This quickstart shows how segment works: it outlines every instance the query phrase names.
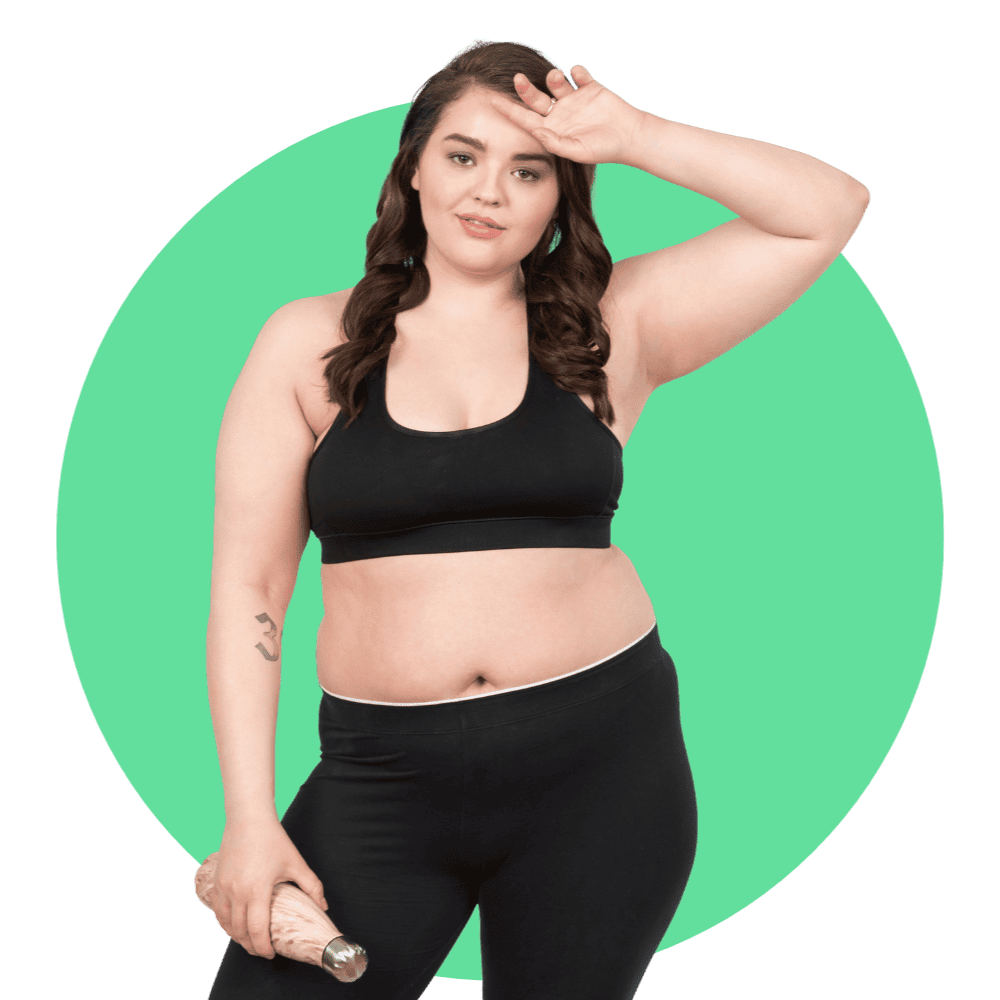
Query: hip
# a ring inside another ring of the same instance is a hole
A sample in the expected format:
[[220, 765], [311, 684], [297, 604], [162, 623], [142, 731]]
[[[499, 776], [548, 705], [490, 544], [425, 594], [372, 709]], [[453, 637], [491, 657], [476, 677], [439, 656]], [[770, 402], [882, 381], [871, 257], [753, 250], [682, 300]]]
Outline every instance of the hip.
[[396, 889], [413, 877], [420, 883], [437, 877], [487, 879], [502, 869], [522, 868], [532, 885], [560, 868], [565, 872], [601, 870], [611, 863], [618, 874], [631, 870], [647, 890], [658, 871], [672, 883], [691, 868], [697, 833], [697, 802], [681, 726], [678, 674], [654, 627], [637, 642], [597, 665], [540, 684], [473, 698], [418, 705], [365, 703], [323, 693], [318, 711], [321, 759], [300, 789], [281, 823], [326, 884], [347, 877], [346, 891], [371, 890], [372, 879], [388, 879]]

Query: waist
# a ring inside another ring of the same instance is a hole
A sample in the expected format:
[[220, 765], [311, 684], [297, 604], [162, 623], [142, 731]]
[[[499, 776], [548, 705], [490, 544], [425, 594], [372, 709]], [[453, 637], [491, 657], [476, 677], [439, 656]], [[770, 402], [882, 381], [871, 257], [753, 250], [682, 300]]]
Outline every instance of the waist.
[[[482, 693], [475, 693], [469, 696], [420, 702], [389, 702], [355, 698], [335, 694], [320, 685], [325, 694], [335, 698], [354, 702], [358, 704], [403, 706], [444, 705], [467, 700], [472, 697], [485, 698], [553, 683], [586, 671], [590, 671], [595, 667], [614, 661], [621, 660], [627, 651], [650, 637], [656, 628], [655, 621], [644, 634], [613, 653], [585, 666], [545, 679], [508, 687], [500, 688]], [[651, 642], [658, 646], [660, 640], [656, 636]]]
[[330, 724], [364, 731], [393, 733], [457, 731], [502, 724], [551, 712], [611, 693], [657, 665], [673, 671], [673, 662], [662, 645], [655, 621], [644, 634], [614, 653], [584, 667], [535, 683], [514, 687], [479, 697], [408, 703], [368, 701], [346, 697], [324, 690], [320, 715]]
[[379, 702], [418, 703], [473, 696], [541, 681], [585, 667], [625, 647], [649, 630], [655, 618], [652, 605], [628, 557], [614, 546], [607, 550], [545, 549], [500, 550], [399, 557], [322, 567], [326, 613], [316, 644], [320, 686], [336, 695]]

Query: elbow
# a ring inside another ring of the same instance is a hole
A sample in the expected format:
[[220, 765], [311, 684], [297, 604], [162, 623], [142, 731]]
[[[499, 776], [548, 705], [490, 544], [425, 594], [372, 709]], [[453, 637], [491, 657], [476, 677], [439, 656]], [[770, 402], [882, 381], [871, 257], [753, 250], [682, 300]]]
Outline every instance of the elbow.
[[866, 211], [869, 201], [869, 192], [865, 186], [859, 184], [854, 191], [846, 213], [846, 217], [842, 225], [845, 245], [859, 226]]

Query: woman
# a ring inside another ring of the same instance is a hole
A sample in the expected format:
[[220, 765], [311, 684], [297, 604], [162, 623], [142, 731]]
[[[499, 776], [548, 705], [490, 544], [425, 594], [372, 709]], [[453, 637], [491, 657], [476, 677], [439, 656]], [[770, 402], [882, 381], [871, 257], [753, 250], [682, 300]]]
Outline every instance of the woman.
[[[626, 555], [610, 543], [610, 523], [622, 487], [622, 451], [652, 390], [727, 351], [794, 302], [838, 256], [866, 209], [868, 191], [849, 175], [799, 152], [670, 122], [630, 105], [575, 66], [570, 81], [530, 47], [476, 44], [425, 84], [410, 110], [369, 238], [365, 276], [354, 289], [290, 303], [268, 320], [233, 391], [220, 434], [208, 676], [227, 812], [213, 910], [232, 938], [210, 997], [324, 997], [338, 993], [389, 1000], [419, 997], [479, 903], [485, 998], [631, 998], [677, 907], [695, 854], [696, 805], [680, 727], [674, 666], [658, 637], [651, 603]], [[317, 643], [322, 758], [280, 822], [274, 808], [273, 745], [283, 620], [310, 527], [322, 539], [325, 612]], [[589, 208], [595, 163], [627, 163], [720, 201], [740, 217], [685, 243], [612, 265]], [[339, 984], [319, 968], [274, 955], [267, 930], [271, 888], [292, 880], [326, 909], [341, 932], [367, 948], [369, 969], [355, 984]]]

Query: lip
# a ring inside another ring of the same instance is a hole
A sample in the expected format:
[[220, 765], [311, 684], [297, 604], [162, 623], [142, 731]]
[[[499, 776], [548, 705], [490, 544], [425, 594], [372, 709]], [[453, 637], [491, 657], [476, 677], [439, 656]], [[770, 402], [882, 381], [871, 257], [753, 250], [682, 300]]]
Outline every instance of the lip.
[[472, 219], [458, 216], [457, 217], [465, 232], [472, 237], [482, 240], [487, 240], [497, 238], [502, 235], [505, 230], [499, 227], [495, 228], [485, 223], [481, 223]]
[[496, 221], [488, 217], [484, 217], [472, 214], [459, 215], [459, 219], [477, 222], [498, 230], [503, 230], [505, 227], [500, 226]]

